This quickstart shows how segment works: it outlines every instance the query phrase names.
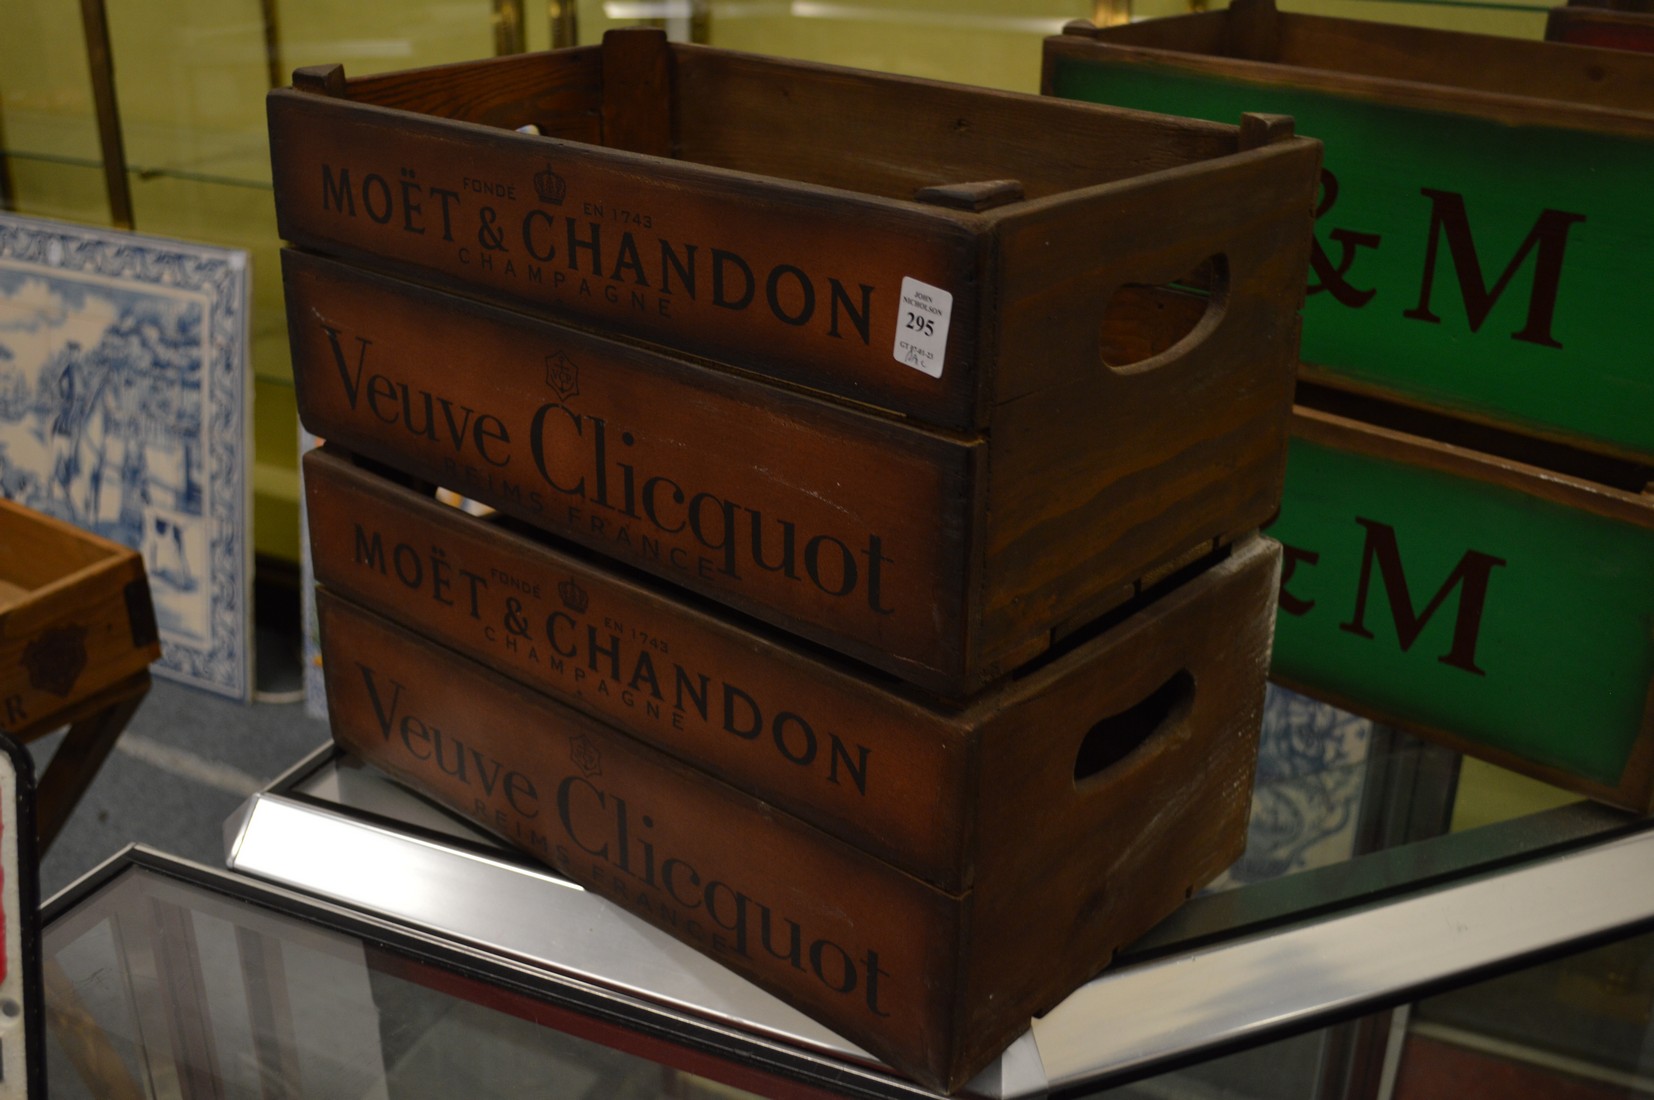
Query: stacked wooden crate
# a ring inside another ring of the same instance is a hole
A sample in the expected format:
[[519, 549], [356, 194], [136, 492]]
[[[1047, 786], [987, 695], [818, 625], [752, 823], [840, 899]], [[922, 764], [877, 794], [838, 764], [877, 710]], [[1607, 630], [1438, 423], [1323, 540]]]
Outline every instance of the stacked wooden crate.
[[[289, 313], [301, 417], [330, 444], [305, 462], [331, 712], [339, 742], [765, 986], [922, 1082], [956, 1088], [1054, 1004], [1237, 856], [1243, 842], [1280, 550], [1255, 532], [1277, 509], [1319, 147], [1273, 116], [1216, 125], [672, 45], [642, 30], [610, 34], [601, 46], [348, 81], [339, 69], [307, 71], [268, 101]], [[429, 499], [436, 484], [498, 510], [485, 521]]]
[[1079, 24], [1046, 46], [1045, 89], [1052, 94], [1214, 118], [1234, 109], [1290, 111], [1326, 148], [1285, 500], [1273, 534], [1286, 544], [1274, 676], [1311, 693], [1612, 804], [1654, 811], [1654, 377], [1643, 333], [1654, 232], [1646, 188], [1654, 173], [1654, 56], [1282, 13], [1266, 0], [1239, 0], [1226, 10], [1102, 30]]

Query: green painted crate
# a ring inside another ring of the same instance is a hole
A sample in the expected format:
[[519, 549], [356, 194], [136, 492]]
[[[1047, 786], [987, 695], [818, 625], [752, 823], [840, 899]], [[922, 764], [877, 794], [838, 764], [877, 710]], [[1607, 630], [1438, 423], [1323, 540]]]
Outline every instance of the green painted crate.
[[1654, 371], [1642, 330], [1654, 281], [1654, 224], [1648, 183], [1654, 179], [1654, 55], [1277, 12], [1268, 0], [1238, 0], [1231, 8], [1104, 29], [1076, 23], [1045, 45], [1043, 82], [1047, 94], [1196, 117], [1230, 119], [1243, 110], [1292, 115], [1299, 131], [1325, 142], [1325, 165], [1303, 328], [1302, 377], [1629, 459], [1654, 459]]
[[1286, 547], [1271, 678], [1292, 687], [1607, 803], [1654, 813], [1654, 493], [1634, 487], [1649, 470], [1626, 465], [1613, 474], [1620, 487], [1300, 406], [1295, 412], [1285, 496], [1280, 515], [1268, 532]]

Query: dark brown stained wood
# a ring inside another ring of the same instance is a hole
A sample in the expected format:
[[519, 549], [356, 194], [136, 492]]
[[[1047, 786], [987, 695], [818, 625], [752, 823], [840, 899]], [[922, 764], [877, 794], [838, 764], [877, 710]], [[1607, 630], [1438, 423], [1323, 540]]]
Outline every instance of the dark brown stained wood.
[[1128, 112], [1106, 112], [1056, 100], [697, 47], [675, 48], [680, 156], [697, 163], [899, 200], [909, 199], [920, 187], [992, 179], [1018, 179], [1029, 198], [1040, 198], [1199, 163], [1221, 174], [1221, 159], [1236, 148], [1233, 128], [1195, 120]]
[[[906, 411], [925, 410], [935, 422], [963, 424], [973, 419], [976, 255], [973, 237], [958, 215], [921, 206], [837, 196], [802, 186], [779, 193], [759, 178], [693, 169], [677, 161], [569, 145], [495, 129], [461, 133], [440, 119], [350, 104], [350, 117], [312, 108], [322, 97], [271, 99], [271, 139], [277, 155], [278, 220], [283, 237], [368, 265], [449, 282], [457, 288], [693, 353], [718, 353], [781, 378]], [[944, 379], [896, 361], [897, 299], [904, 278], [948, 289], [955, 297]], [[411, 207], [398, 189], [404, 178], [414, 188]], [[391, 207], [367, 208], [388, 194]]]
[[1294, 137], [1295, 122], [1291, 116], [1277, 114], [1247, 113], [1241, 119], [1240, 148], [1245, 149], [1257, 148]]
[[[595, 890], [772, 990], [782, 990], [802, 1010], [859, 1032], [874, 1054], [906, 1049], [923, 1053], [934, 1076], [946, 1071], [937, 1032], [949, 991], [926, 977], [946, 977], [963, 931], [961, 899], [938, 892], [618, 733], [322, 592], [318, 592], [331, 723], [338, 744]], [[763, 949], [761, 935], [767, 927], [780, 958]], [[812, 947], [827, 981], [810, 971]], [[796, 932], [799, 966], [788, 961]]]
[[[536, 540], [507, 524], [478, 520], [352, 464], [346, 456], [317, 451], [305, 459], [312, 551], [320, 584], [741, 787], [946, 890], [967, 889], [975, 877], [972, 803], [1018, 805], [1050, 793], [1009, 780], [974, 794], [970, 778], [985, 731], [1007, 729], [1006, 742], [1034, 749], [1063, 727], [1093, 723], [1129, 706], [1130, 687], [1103, 698], [1127, 658], [1106, 637], [1090, 640], [1061, 659], [1059, 674], [1012, 681], [957, 708], [938, 707], [792, 640], [708, 612], [692, 602], [620, 575], [566, 545]], [[994, 828], [995, 842], [1033, 851], [1048, 845], [1059, 851], [1085, 840], [1083, 821], [1065, 838], [1032, 817]], [[1052, 714], [1044, 694], [1067, 693], [1049, 734], [1026, 729]], [[1252, 541], [1235, 553], [1257, 571], [1271, 554]], [[1075, 683], [1087, 684], [1095, 699], [1075, 696]], [[1220, 685], [1215, 693], [1246, 694]], [[1072, 762], [1072, 747], [1057, 752]]]
[[590, 142], [601, 142], [602, 62], [598, 47], [582, 47], [562, 52], [563, 64], [547, 65], [540, 54], [518, 54], [459, 65], [452, 64], [351, 78], [343, 92], [349, 99], [460, 122], [514, 131], [525, 125], [536, 125], [543, 134]]
[[[1025, 395], [1031, 384], [1002, 362], [995, 240], [1004, 219], [1029, 206], [1090, 199], [1145, 180], [1198, 175], [1213, 194], [1231, 189], [1241, 143], [1237, 127], [671, 44], [646, 32], [626, 32], [605, 46], [346, 82], [344, 98], [277, 90], [268, 103], [279, 230], [296, 245], [686, 353], [953, 430], [986, 430], [995, 407]], [[1296, 138], [1274, 147], [1267, 186], [1308, 236], [1308, 215], [1297, 203], [1312, 142]], [[946, 334], [924, 339], [917, 358], [902, 295], [912, 286], [945, 304]], [[1136, 261], [1102, 237], [1088, 241], [1091, 268]], [[1022, 192], [974, 193], [971, 187], [1014, 179]], [[920, 194], [953, 199], [944, 206], [915, 198]], [[514, 132], [530, 122], [546, 137]]]
[[673, 590], [641, 583], [566, 544], [537, 539], [518, 525], [477, 519], [354, 464], [330, 445], [304, 459], [312, 554], [319, 583], [419, 632], [773, 802], [946, 889], [968, 886], [959, 808], [948, 804], [972, 762], [970, 735], [1016, 692], [997, 692], [962, 712], [925, 705], [861, 670], [746, 622], [721, 617]]
[[1296, 406], [1291, 423], [1291, 436], [1442, 471], [1515, 490], [1583, 513], [1654, 529], [1654, 498], [1646, 491], [1629, 491], [1517, 459], [1488, 454], [1468, 446], [1430, 438], [1306, 406]]
[[670, 55], [664, 37], [651, 29], [634, 28], [607, 35], [603, 43], [603, 144], [608, 147], [664, 157], [672, 156]]
[[284, 258], [300, 417], [315, 433], [548, 530], [935, 689], [963, 695], [980, 674], [964, 652], [970, 608], [966, 561], [979, 519], [981, 444], [782, 391], [747, 379], [291, 252]]
[[[983, 634], [1019, 633], [1015, 625], [1092, 617], [1118, 577], [1049, 570], [1051, 547], [1084, 545], [1097, 557], [1144, 561], [1234, 537], [1233, 518], [1260, 525], [1276, 510], [1284, 469], [1285, 426], [1272, 411], [1291, 399], [1291, 383], [1279, 366], [1296, 360], [1296, 312], [1266, 306], [1297, 303], [1310, 242], [1293, 232], [1294, 214], [1311, 202], [1307, 185], [1292, 196], [1269, 190], [1277, 145], [1236, 156], [1231, 190], [1195, 197], [1200, 185], [1189, 174], [1058, 208], [1031, 205], [1005, 221], [998, 248], [1005, 306], [1001, 311], [1001, 359], [1031, 390], [996, 410], [992, 439]], [[1145, 307], [1187, 333], [1169, 349], [1141, 337]], [[1084, 241], [1097, 237], [1113, 239], [1135, 260], [1130, 266], [1088, 262]], [[1201, 269], [1215, 284], [1203, 292], [1142, 298], [1138, 289], [1164, 287]], [[1165, 235], [1151, 210], [1177, 209], [1187, 234]], [[1119, 346], [1136, 352], [1110, 363], [1116, 317], [1133, 331]], [[1302, 180], [1313, 176], [1316, 148], [1288, 143], [1303, 160]], [[1084, 409], [1109, 409], [1106, 420], [1079, 414]]]
[[[1138, 60], [1268, 85], [1279, 80], [1279, 65], [1293, 68], [1293, 85], [1409, 108], [1457, 110], [1520, 124], [1556, 125], [1636, 136], [1654, 135], [1654, 119], [1647, 104], [1654, 101], [1654, 63], [1632, 52], [1586, 49], [1559, 53], [1553, 43], [1287, 12], [1274, 15], [1279, 37], [1270, 62], [1227, 53], [1225, 27], [1232, 12], [1248, 13], [1267, 6], [1270, 0], [1244, 0], [1224, 10], [1092, 30], [1093, 39], [1137, 53]], [[1082, 56], [1095, 46], [1077, 32], [1048, 40], [1047, 49], [1058, 55]]]
[[[1654, 57], [1645, 54], [1273, 11], [1271, 0], [1242, 0], [1221, 12], [1069, 33], [1047, 40], [1043, 86], [1052, 94], [1225, 118], [1238, 108], [1290, 112], [1297, 130], [1321, 138], [1327, 147], [1300, 349], [1300, 377], [1624, 460], [1654, 461], [1654, 386], [1637, 353], [1635, 325], [1651, 224], [1646, 215], [1646, 182], [1654, 168]], [[1216, 22], [1242, 36], [1272, 26], [1269, 48], [1240, 50], [1212, 30]]]
[[[1041, 654], [1063, 635], [1130, 597], [1144, 577], [1259, 527], [1274, 511], [1284, 464], [1284, 411], [1290, 407], [1291, 308], [1257, 309], [1263, 286], [1288, 299], [1302, 282], [1304, 238], [1266, 193], [1243, 186], [1201, 212], [1214, 234], [1199, 246], [1169, 245], [1133, 212], [1199, 190], [1188, 175], [1144, 190], [1139, 203], [1093, 200], [1081, 224], [1126, 238], [1145, 258], [1125, 272], [1155, 285], [1197, 267], [1215, 246], [1228, 274], [1219, 292], [1204, 300], [1192, 335], [1142, 363], [1106, 367], [1100, 355], [1115, 271], [1097, 269], [1048, 208], [1032, 207], [1002, 248], [1008, 257], [1044, 252], [1087, 278], [1021, 287], [1027, 306], [1005, 311], [1008, 359], [1029, 375], [1048, 370], [1047, 355], [1087, 363], [999, 410], [993, 431], [977, 437], [938, 432], [376, 275], [295, 251], [283, 258], [300, 417], [314, 433], [953, 699], [962, 698]], [[1263, 169], [1276, 160], [1273, 146], [1235, 158]], [[1063, 304], [1079, 298], [1089, 305], [1077, 318]], [[1312, 159], [1315, 145], [1289, 144]]]
[[1272, 2], [1259, 3], [1254, 0], [1240, 0], [1229, 5], [1229, 17], [1226, 21], [1223, 54], [1234, 58], [1262, 62], [1276, 62], [1281, 60], [1282, 18]]
[[1274, 544], [1257, 540], [1099, 637], [1117, 655], [1102, 676], [1071, 654], [1026, 678], [1018, 705], [989, 716], [962, 787], [947, 794], [977, 873], [964, 892], [942, 891], [782, 811], [763, 796], [741, 791], [323, 590], [319, 599], [331, 720], [339, 744], [733, 968], [926, 1085], [956, 1089], [1026, 1029], [1031, 1016], [1052, 1007], [1239, 854], [1244, 839], [1278, 560]]
[[49, 848], [65, 825], [152, 685], [147, 667], [121, 681], [84, 696], [54, 716], [54, 724], [67, 724], [67, 729], [37, 781], [36, 832], [42, 853]]
[[342, 65], [333, 64], [303, 67], [294, 70], [292, 84], [297, 90], [336, 97], [343, 97], [345, 93], [345, 73]]
[[85, 716], [77, 707], [107, 689], [147, 672], [148, 665], [160, 656], [160, 643], [143, 560], [136, 551], [0, 498], [0, 729], [23, 742]]

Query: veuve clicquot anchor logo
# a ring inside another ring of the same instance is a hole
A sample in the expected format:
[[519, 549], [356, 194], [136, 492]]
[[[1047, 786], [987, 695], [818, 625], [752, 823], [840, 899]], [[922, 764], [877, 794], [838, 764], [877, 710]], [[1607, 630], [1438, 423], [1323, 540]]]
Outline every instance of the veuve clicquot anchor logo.
[[672, 319], [683, 304], [704, 302], [734, 314], [760, 314], [787, 329], [813, 329], [828, 338], [870, 345], [875, 285], [811, 270], [792, 259], [772, 257], [761, 260], [713, 243], [676, 241], [655, 232], [655, 215], [602, 201], [566, 202], [567, 184], [547, 184], [542, 171], [526, 182], [459, 177], [454, 186], [437, 186], [406, 165], [391, 173], [322, 161], [319, 165], [320, 211], [381, 227], [386, 232], [444, 242], [460, 266], [543, 289], [568, 300]]
[[877, 1018], [891, 1015], [880, 1002], [890, 974], [876, 948], [848, 948], [799, 917], [789, 916], [779, 903], [699, 868], [694, 858], [674, 850], [659, 838], [670, 835], [646, 804], [623, 796], [605, 776], [600, 751], [579, 733], [569, 737], [566, 764], [528, 773], [494, 756], [486, 747], [419, 715], [404, 698], [404, 684], [358, 660], [357, 668], [372, 711], [380, 748], [397, 755], [403, 771], [430, 775], [440, 788], [464, 790], [472, 817], [553, 863], [566, 874], [662, 926], [678, 932], [717, 955], [735, 956], [769, 971], [778, 965], [795, 970], [834, 994], [855, 999]]
[[[602, 545], [614, 553], [727, 585], [768, 576], [859, 605], [879, 617], [895, 613], [884, 570], [893, 563], [881, 534], [869, 531], [852, 534], [820, 530], [741, 501], [730, 492], [687, 485], [669, 473], [641, 466], [642, 433], [597, 415], [577, 411], [562, 399], [544, 401], [521, 419], [474, 407], [369, 365], [373, 341], [320, 321], [347, 411], [375, 422], [374, 434], [406, 437], [423, 451], [435, 451], [445, 485], [494, 505], [545, 518], [551, 525]], [[560, 365], [558, 389], [568, 387]]]

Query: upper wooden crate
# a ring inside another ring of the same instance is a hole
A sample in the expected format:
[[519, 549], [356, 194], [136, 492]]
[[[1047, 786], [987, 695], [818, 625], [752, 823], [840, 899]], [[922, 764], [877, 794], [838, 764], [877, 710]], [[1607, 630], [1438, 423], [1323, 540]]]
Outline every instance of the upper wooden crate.
[[987, 427], [996, 408], [1102, 369], [1133, 367], [1203, 313], [1147, 320], [1142, 291], [1193, 275], [1209, 284], [1222, 353], [1268, 359], [1292, 341], [1299, 286], [1277, 286], [1277, 276], [1300, 265], [1317, 148], [1283, 127], [1216, 125], [682, 45], [646, 30], [611, 32], [601, 45], [347, 80], [341, 67], [298, 71], [294, 88], [270, 93], [268, 109], [279, 231], [293, 243], [707, 357], [952, 429]]
[[0, 729], [24, 741], [75, 718], [84, 705], [100, 692], [143, 672], [161, 654], [157, 626], [143, 560], [136, 551], [0, 498]]
[[1226, 10], [1098, 30], [1082, 24], [1046, 44], [1044, 88], [1057, 96], [1220, 119], [1240, 110], [1290, 112], [1300, 132], [1326, 142], [1326, 161], [1303, 332], [1304, 377], [1360, 392], [1377, 394], [1627, 459], [1654, 458], [1654, 381], [1639, 329], [1651, 286], [1647, 260], [1654, 243], [1654, 220], [1648, 216], [1648, 181], [1654, 178], [1654, 55], [1277, 12], [1269, 0], [1239, 0]]
[[[348, 82], [334, 69], [269, 96], [281, 232], [308, 250], [285, 259], [301, 414], [314, 430], [929, 687], [959, 697], [1026, 662], [1168, 570], [1264, 523], [1278, 504], [1319, 147], [1275, 117], [1218, 125], [678, 46], [646, 31], [611, 35], [599, 46]], [[505, 435], [483, 454], [462, 436], [484, 422]], [[684, 493], [663, 520], [628, 501]], [[424, 409], [449, 410], [453, 431], [425, 431]], [[726, 516], [725, 530], [689, 530], [685, 502], [708, 524]]]
[[1583, 5], [1571, 5], [1552, 8], [1548, 14], [1545, 35], [1548, 41], [1569, 43], [1586, 46], [1654, 52], [1654, 11], [1624, 10]]

